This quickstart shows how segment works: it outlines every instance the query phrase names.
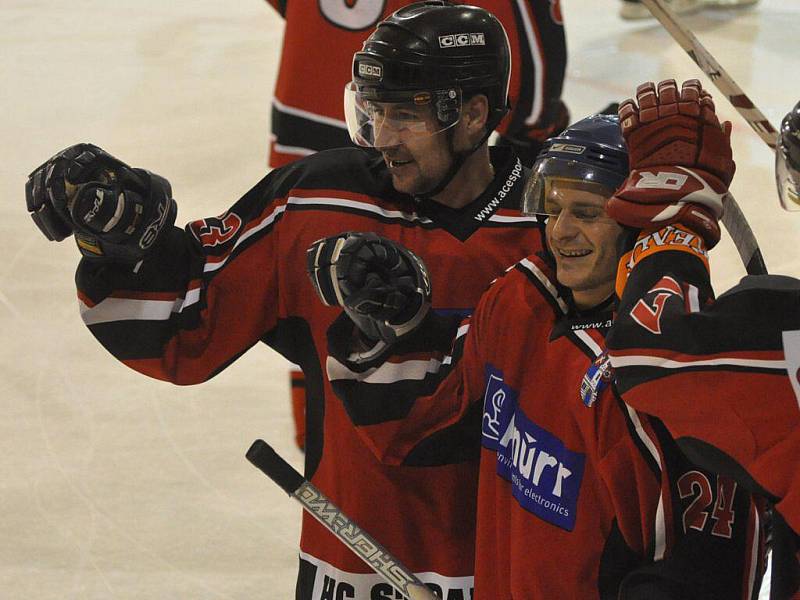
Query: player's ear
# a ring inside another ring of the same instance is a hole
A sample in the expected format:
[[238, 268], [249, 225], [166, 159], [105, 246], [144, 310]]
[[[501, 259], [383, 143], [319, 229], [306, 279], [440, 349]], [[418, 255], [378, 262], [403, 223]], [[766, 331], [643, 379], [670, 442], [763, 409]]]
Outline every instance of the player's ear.
[[487, 97], [483, 94], [476, 94], [463, 102], [461, 119], [464, 123], [467, 134], [471, 140], [477, 141], [484, 134], [487, 124], [489, 113], [489, 102]]

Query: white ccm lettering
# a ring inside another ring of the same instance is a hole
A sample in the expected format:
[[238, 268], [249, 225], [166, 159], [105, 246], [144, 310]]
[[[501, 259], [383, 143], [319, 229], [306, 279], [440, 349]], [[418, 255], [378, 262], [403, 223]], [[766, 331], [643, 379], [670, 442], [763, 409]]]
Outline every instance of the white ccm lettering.
[[461, 33], [439, 36], [439, 44], [441, 48], [462, 47], [470, 46], [485, 45], [485, 37], [483, 33], [475, 32], [477, 33]]

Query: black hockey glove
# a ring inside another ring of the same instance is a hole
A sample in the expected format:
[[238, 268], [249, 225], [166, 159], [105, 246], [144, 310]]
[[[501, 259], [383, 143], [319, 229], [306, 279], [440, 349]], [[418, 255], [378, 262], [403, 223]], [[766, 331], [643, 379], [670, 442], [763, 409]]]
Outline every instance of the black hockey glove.
[[397, 243], [373, 233], [346, 233], [319, 240], [307, 250], [307, 267], [313, 286], [324, 304], [328, 306], [341, 306], [364, 336], [370, 341], [390, 344], [416, 328], [427, 314], [431, 299], [430, 279], [424, 263], [413, 253]]
[[142, 169], [134, 169], [92, 144], [78, 144], [61, 151], [31, 173], [26, 184], [26, 204], [33, 220], [49, 240], [60, 241], [73, 233], [83, 257], [129, 263], [137, 263], [154, 247], [162, 232], [174, 224], [177, 208], [172, 196], [170, 184], [166, 179]]

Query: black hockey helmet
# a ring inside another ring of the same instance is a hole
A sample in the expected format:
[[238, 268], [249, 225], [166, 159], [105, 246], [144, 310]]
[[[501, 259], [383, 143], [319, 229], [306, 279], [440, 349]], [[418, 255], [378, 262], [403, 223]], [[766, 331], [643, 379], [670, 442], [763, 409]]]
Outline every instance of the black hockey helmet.
[[800, 210], [800, 101], [795, 106], [784, 118], [780, 126], [776, 151], [776, 167], [775, 172], [778, 191], [781, 204], [784, 209], [794, 211]]
[[547, 215], [545, 203], [554, 181], [570, 181], [595, 190], [609, 198], [629, 174], [628, 150], [623, 137], [618, 116], [614, 115], [598, 114], [583, 119], [570, 126], [559, 135], [548, 139], [539, 154], [534, 164], [523, 195], [522, 212], [527, 215]]
[[[487, 131], [493, 130], [508, 110], [508, 91], [510, 75], [510, 50], [507, 35], [501, 23], [490, 12], [475, 6], [454, 4], [445, 0], [428, 0], [404, 7], [382, 21], [354, 56], [351, 81], [345, 88], [345, 113], [349, 131], [354, 143], [364, 146], [374, 146], [377, 137], [375, 129], [376, 122], [383, 123], [388, 116], [382, 112], [378, 121], [373, 114], [375, 103], [405, 103], [410, 107], [431, 106], [436, 122], [414, 125], [420, 130], [431, 134], [453, 127], [460, 118], [462, 100], [480, 92], [487, 96], [490, 110]], [[394, 122], [395, 126], [408, 128], [408, 120]]]

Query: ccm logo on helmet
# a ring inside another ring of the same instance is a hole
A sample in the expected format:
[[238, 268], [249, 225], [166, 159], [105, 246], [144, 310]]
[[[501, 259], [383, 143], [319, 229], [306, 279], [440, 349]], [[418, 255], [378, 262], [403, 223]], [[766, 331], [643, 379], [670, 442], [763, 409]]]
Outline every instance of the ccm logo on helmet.
[[458, 34], [454, 34], [442, 36], [439, 36], [439, 44], [441, 48], [459, 47], [468, 46], [486, 46], [484, 33], [460, 33]]
[[360, 76], [378, 79], [382, 78], [382, 68], [380, 65], [376, 65], [364, 63], [359, 63], [358, 67], [358, 71]]

